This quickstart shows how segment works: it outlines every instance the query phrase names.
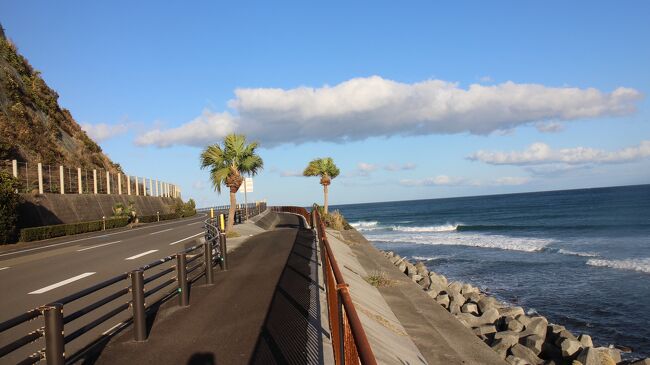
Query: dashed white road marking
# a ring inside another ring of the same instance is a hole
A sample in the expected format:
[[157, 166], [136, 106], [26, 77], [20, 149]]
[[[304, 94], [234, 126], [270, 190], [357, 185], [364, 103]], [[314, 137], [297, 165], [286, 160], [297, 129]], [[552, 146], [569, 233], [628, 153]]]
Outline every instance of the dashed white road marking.
[[[125, 230], [120, 231], [106, 234], [99, 236], [92, 236], [64, 242], [42, 246], [28, 249], [26, 249], [0, 254], [0, 258], [1, 257], [23, 253], [62, 245], [93, 239], [115, 235], [125, 233], [151, 228], [157, 227], [165, 225], [174, 224], [179, 222], [174, 221], [172, 222], [162, 223], [158, 223], [152, 226], [147, 226]], [[208, 215], [198, 215], [197, 218], [204, 217]]]
[[197, 234], [181, 239], [176, 241], [169, 244], [170, 245], [174, 245], [176, 244], [192, 238], [202, 235], [204, 235], [204, 232], [202, 232]]
[[124, 260], [133, 260], [144, 256], [158, 251], [159, 250], [151, 250], [144, 252], [127, 258]]
[[96, 248], [105, 246], [110, 245], [121, 242], [121, 240], [117, 241], [101, 244], [88, 247], [82, 248], [83, 249], [78, 249], [77, 252], [80, 252]]
[[173, 229], [174, 228], [169, 228], [167, 229], [155, 232], [149, 233], [149, 235], [153, 235], [169, 231]]
[[0, 271], [11, 268], [9, 267], [2, 267], [1, 269], [0, 267]]
[[191, 225], [200, 224], [205, 222], [202, 221], [198, 221], [200, 222], [195, 222], [187, 224], [188, 226]]
[[62, 281], [48, 286], [31, 292], [27, 294], [41, 294], [62, 286], [95, 274], [95, 272], [87, 272], [68, 279]]

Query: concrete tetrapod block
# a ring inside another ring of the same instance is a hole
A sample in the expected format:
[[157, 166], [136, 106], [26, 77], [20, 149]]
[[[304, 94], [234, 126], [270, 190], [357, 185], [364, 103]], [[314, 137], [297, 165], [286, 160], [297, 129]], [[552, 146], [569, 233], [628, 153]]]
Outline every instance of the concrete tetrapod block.
[[526, 347], [520, 344], [515, 344], [510, 350], [511, 354], [514, 356], [524, 360], [528, 363], [535, 365], [543, 363], [543, 362], [533, 351]]
[[577, 354], [582, 348], [582, 347], [579, 341], [567, 338], [563, 338], [561, 342], [560, 343], [560, 349], [564, 358], [569, 358]]
[[524, 313], [524, 311], [522, 307], [505, 307], [503, 308], [498, 308], [500, 316], [505, 316], [516, 317], [516, 316], [521, 314], [522, 316]]
[[524, 337], [521, 341], [521, 343], [525, 346], [531, 350], [537, 355], [541, 354], [543, 343], [544, 345], [544, 338], [536, 334], [535, 334]]
[[489, 309], [492, 308], [498, 308], [500, 307], [499, 303], [496, 299], [492, 297], [487, 296], [483, 298], [477, 303], [481, 313], [483, 313]]
[[578, 340], [582, 345], [584, 347], [593, 347], [593, 342], [591, 336], [590, 336], [586, 334], [580, 334], [582, 335], [578, 336]]
[[524, 327], [524, 325], [518, 320], [514, 318], [510, 317], [505, 317], [504, 321], [504, 325], [505, 327], [508, 331], [519, 332], [523, 331]]
[[436, 302], [442, 306], [446, 309], [448, 308], [450, 303], [450, 299], [448, 294], [439, 294], [439, 295], [435, 297]]
[[496, 327], [493, 325], [484, 325], [477, 327], [473, 328], [473, 332], [478, 336], [492, 334], [492, 333], [496, 333]]
[[533, 317], [525, 326], [524, 332], [523, 330], [519, 336], [524, 337], [535, 334], [539, 336], [543, 339], [545, 339], [547, 330], [548, 322], [546, 318], [542, 317]]
[[607, 351], [598, 350], [592, 347], [587, 347], [581, 351], [576, 359], [584, 365], [615, 365], [616, 363], [612, 358]]
[[504, 336], [498, 339], [495, 339], [491, 347], [494, 351], [498, 353], [501, 358], [505, 359], [507, 355], [508, 350], [513, 346], [518, 343], [519, 337], [515, 335], [511, 334], [510, 335]]
[[508, 355], [505, 360], [509, 363], [507, 364], [516, 365], [529, 365], [529, 363], [524, 360], [519, 358], [512, 355]]
[[499, 317], [498, 313], [496, 309], [490, 309], [478, 317], [468, 313], [458, 313], [457, 318], [468, 324], [471, 327], [479, 327], [483, 325], [492, 325], [496, 322]]
[[464, 313], [468, 313], [477, 316], [479, 315], [478, 308], [478, 307], [476, 304], [468, 302], [469, 303], [465, 303], [461, 308], [461, 311]]

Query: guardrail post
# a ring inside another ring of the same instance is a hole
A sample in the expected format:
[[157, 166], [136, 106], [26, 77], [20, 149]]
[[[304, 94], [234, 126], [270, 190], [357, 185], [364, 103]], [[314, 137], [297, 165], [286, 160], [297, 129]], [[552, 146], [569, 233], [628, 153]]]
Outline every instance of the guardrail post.
[[43, 180], [42, 167], [42, 163], [38, 162], [37, 167], [38, 185], [39, 194], [43, 195]]
[[211, 239], [208, 239], [204, 244], [204, 259], [205, 265], [206, 285], [210, 285], [214, 284], [214, 279], [212, 263], [213, 259]]
[[228, 270], [228, 260], [226, 236], [224, 233], [220, 233], [219, 236], [219, 240], [221, 255], [222, 255], [220, 265], [222, 270]]
[[130, 273], [132, 285], [131, 284], [132, 304], [131, 302], [134, 330], [134, 340], [138, 342], [147, 341], [146, 318], [144, 288], [144, 271], [140, 269], [134, 270]]
[[179, 296], [179, 304], [182, 308], [189, 305], [189, 288], [187, 278], [186, 253], [180, 253], [176, 255], [177, 261], [177, 277]]
[[98, 187], [97, 174], [97, 170], [95, 169], [93, 169], [93, 182], [94, 194], [98, 194]]
[[63, 305], [59, 303], [55, 303], [43, 307], [43, 311], [45, 324], [45, 357], [47, 365], [65, 365], [63, 323]]

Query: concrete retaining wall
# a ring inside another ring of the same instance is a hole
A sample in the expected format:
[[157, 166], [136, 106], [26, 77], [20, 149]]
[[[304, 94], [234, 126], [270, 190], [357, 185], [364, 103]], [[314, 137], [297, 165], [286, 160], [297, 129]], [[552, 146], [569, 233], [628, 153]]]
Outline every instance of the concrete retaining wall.
[[101, 220], [103, 216], [108, 217], [112, 216], [112, 208], [117, 203], [127, 204], [132, 201], [139, 216], [154, 215], [158, 212], [164, 214], [174, 212], [174, 198], [163, 197], [93, 194], [46, 194], [39, 195], [22, 194], [23, 202], [19, 208], [19, 228], [97, 220]]

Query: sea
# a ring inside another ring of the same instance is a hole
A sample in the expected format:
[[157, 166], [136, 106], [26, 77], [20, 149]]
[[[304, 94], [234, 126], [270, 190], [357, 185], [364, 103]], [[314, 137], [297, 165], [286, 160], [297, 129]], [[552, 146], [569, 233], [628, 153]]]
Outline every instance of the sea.
[[531, 315], [544, 315], [550, 322], [564, 325], [576, 335], [583, 333], [591, 335], [596, 346], [618, 345], [632, 348], [631, 357], [650, 356], [650, 185], [628, 186], [424, 200], [386, 202], [332, 206], [343, 214], [349, 222], [379, 249], [393, 251], [404, 257], [424, 262], [429, 269], [445, 276], [451, 281], [469, 282], [505, 302], [522, 307]]

